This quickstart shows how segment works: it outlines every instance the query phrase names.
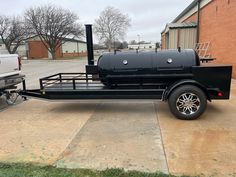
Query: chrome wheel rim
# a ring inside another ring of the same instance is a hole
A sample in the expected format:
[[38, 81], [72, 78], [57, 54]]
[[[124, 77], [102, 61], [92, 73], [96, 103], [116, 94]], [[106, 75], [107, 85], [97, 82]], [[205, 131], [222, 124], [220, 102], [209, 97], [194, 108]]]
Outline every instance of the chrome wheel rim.
[[200, 106], [201, 103], [199, 98], [196, 94], [192, 93], [184, 93], [182, 94], [178, 97], [178, 98], [176, 102], [176, 107], [179, 112], [184, 115], [190, 115], [194, 114], [199, 110]]

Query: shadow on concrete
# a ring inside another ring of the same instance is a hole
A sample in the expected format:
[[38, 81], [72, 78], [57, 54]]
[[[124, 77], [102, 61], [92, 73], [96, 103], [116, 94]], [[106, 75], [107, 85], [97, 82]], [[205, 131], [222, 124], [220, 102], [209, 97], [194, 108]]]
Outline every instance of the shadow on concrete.
[[97, 107], [96, 110], [102, 109], [102, 112], [107, 113], [135, 113], [139, 112], [142, 113], [146, 113], [149, 111], [147, 110], [141, 110], [137, 108], [137, 105], [141, 105], [142, 104], [144, 105], [152, 103], [153, 102], [147, 103], [134, 103], [136, 102], [129, 103], [129, 105], [127, 108], [127, 103], [123, 102], [118, 104], [113, 102], [108, 103], [104, 103], [95, 102], [91, 103], [64, 103], [57, 106], [51, 109], [50, 111], [53, 111], [57, 113], [63, 113], [67, 112], [67, 113], [71, 112], [75, 113], [74, 112], [82, 113], [80, 112], [86, 112], [92, 109], [94, 109], [94, 107]]
[[96, 107], [98, 103], [68, 103], [64, 102], [66, 103], [59, 103], [58, 105], [53, 107], [50, 111], [52, 111], [56, 113], [80, 113], [89, 111], [94, 109], [94, 107]]
[[223, 112], [222, 108], [219, 107], [219, 105], [215, 105], [214, 103], [209, 103], [209, 101], [206, 109], [206, 111], [211, 112], [218, 113], [222, 113]]
[[3, 96], [1, 96], [0, 99], [0, 111], [4, 111], [6, 109], [10, 107], [15, 106], [23, 102], [23, 99], [20, 97], [18, 97], [15, 103], [16, 104], [10, 105], [8, 105], [6, 101], [6, 98]]

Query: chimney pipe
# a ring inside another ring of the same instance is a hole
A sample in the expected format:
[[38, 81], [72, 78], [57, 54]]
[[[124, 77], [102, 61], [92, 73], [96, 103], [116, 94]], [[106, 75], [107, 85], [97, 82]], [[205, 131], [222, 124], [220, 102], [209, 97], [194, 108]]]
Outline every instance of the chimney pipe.
[[200, 14], [201, 12], [201, 0], [198, 0], [197, 8], [198, 6], [197, 15], [197, 43], [199, 43], [200, 39], [200, 22], [201, 18], [200, 20], [201, 16]]
[[93, 45], [93, 41], [92, 30], [92, 26], [91, 24], [87, 24], [85, 25], [86, 29], [86, 36], [87, 48], [88, 64], [89, 65], [94, 65], [94, 60]]

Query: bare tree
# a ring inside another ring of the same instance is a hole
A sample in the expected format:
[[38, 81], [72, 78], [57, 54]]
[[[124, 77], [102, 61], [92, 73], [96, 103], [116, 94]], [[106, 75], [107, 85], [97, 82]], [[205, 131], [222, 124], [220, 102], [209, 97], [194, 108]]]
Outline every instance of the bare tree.
[[44, 6], [41, 6], [33, 8], [34, 7], [28, 9], [25, 13], [25, 17], [27, 24], [31, 27], [34, 32], [41, 40], [44, 45], [52, 55], [52, 59], [56, 59], [56, 52], [65, 41], [65, 38], [70, 37], [68, 36], [79, 37], [83, 35], [83, 33], [82, 26], [77, 22], [78, 20], [78, 16], [74, 13], [68, 10], [52, 5], [48, 5]]
[[130, 43], [132, 45], [138, 44], [135, 40], [131, 40]]
[[128, 42], [127, 41], [123, 41], [122, 44], [123, 49], [129, 48], [128, 47]]
[[113, 41], [117, 40], [117, 38], [123, 38], [125, 35], [127, 31], [128, 27], [130, 27], [130, 24], [131, 20], [128, 16], [123, 14], [117, 9], [113, 7], [108, 7], [103, 11], [102, 11], [98, 19], [95, 20], [95, 25], [94, 23], [95, 28], [95, 32], [98, 36], [100, 40], [106, 42], [108, 46], [109, 51], [110, 50], [112, 45]]
[[16, 53], [17, 49], [22, 42], [26, 40], [29, 36], [29, 32], [25, 23], [20, 17], [14, 17], [0, 16], [0, 37], [5, 45], [9, 53], [12, 54]]

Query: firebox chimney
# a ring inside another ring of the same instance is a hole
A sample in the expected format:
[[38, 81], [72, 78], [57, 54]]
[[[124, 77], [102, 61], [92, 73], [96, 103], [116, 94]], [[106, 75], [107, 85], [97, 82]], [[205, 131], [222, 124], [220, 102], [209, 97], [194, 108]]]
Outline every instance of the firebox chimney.
[[86, 26], [86, 33], [87, 49], [88, 65], [94, 65], [94, 60], [93, 45], [93, 41], [92, 30], [92, 26], [93, 25], [89, 24], [84, 25]]

